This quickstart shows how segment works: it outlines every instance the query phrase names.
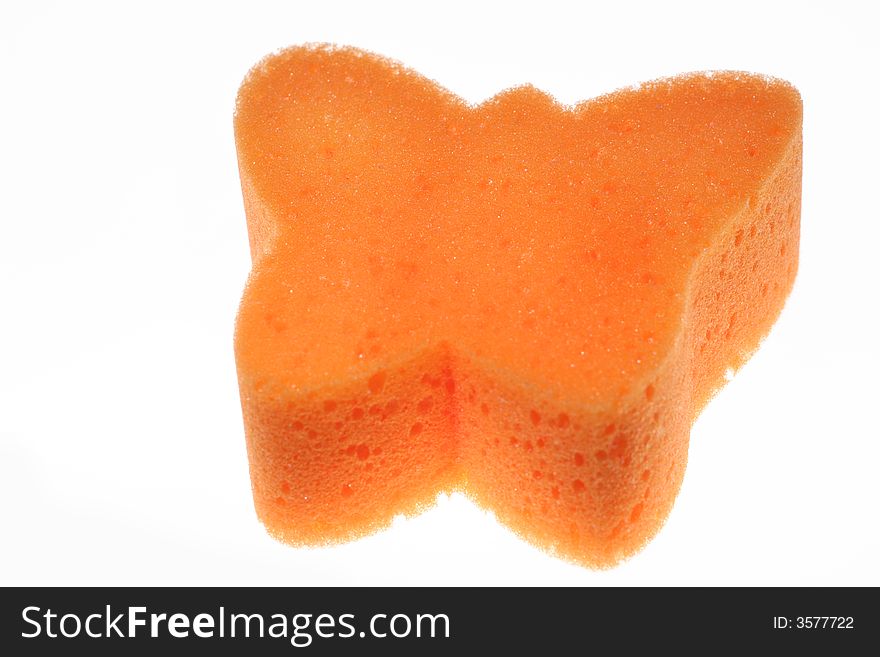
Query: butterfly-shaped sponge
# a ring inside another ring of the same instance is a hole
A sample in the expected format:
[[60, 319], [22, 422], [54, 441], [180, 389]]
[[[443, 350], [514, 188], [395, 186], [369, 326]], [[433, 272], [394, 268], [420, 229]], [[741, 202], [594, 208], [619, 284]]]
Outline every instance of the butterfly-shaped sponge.
[[661, 80], [564, 108], [533, 87], [513, 88], [475, 107], [398, 64], [354, 49], [317, 46], [283, 50], [256, 65], [243, 84], [236, 104], [235, 133], [253, 263], [237, 321], [235, 347], [255, 506], [271, 534], [294, 545], [350, 540], [429, 506], [441, 491], [461, 490], [522, 537], [563, 557], [591, 566], [607, 566], [636, 551], [657, 532], [672, 506], [685, 469], [691, 423], [709, 397], [758, 345], [784, 303], [797, 271], [801, 167], [801, 101], [788, 83], [744, 73], [692, 74]]

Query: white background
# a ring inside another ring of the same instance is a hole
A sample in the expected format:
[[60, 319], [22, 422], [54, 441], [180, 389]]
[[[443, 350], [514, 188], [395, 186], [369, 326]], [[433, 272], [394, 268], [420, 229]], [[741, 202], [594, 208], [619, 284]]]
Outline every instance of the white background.
[[[163, 4], [3, 3], [0, 19], [0, 584], [534, 584], [561, 585], [880, 584], [880, 451], [878, 363], [878, 161], [877, 20], [871, 3], [714, 3], [584, 4], [407, 3], [362, 7], [324, 3]], [[232, 347], [233, 319], [250, 263], [231, 124], [235, 90], [249, 67], [275, 48], [312, 40], [360, 46], [402, 61], [473, 102], [528, 81], [568, 103], [659, 76], [704, 69], [744, 69], [787, 78], [801, 90], [805, 106], [801, 270], [786, 309], [760, 350], [695, 422], [685, 483], [667, 524], [643, 552], [613, 570], [594, 572], [554, 559], [522, 542], [461, 497], [442, 498], [437, 508], [380, 534], [340, 547], [307, 550], [287, 548], [267, 537], [253, 512]]]

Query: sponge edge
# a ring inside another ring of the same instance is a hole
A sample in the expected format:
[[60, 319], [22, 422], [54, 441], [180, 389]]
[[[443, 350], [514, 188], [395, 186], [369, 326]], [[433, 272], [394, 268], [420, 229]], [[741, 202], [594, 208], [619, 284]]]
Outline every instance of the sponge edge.
[[701, 408], [758, 345], [781, 309], [797, 270], [801, 166], [800, 98], [787, 83], [741, 73], [681, 76], [564, 108], [530, 86], [508, 91], [475, 108], [401, 66], [359, 51], [318, 47], [286, 50], [259, 64], [241, 87], [236, 114], [236, 140], [254, 266], [236, 323], [236, 354], [255, 505], [270, 534], [290, 544], [311, 545], [354, 539], [431, 505], [440, 491], [462, 491], [525, 539], [559, 556], [593, 567], [606, 567], [635, 552], [657, 532], [671, 509], [685, 470], [690, 425]]

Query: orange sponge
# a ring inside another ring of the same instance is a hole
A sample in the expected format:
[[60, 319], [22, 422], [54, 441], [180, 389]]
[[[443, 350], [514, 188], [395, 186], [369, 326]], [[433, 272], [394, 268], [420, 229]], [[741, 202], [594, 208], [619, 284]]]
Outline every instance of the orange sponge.
[[396, 514], [412, 514], [431, 504], [440, 491], [460, 490], [528, 541], [581, 564], [605, 567], [636, 551], [657, 532], [671, 508], [685, 470], [690, 425], [729, 369], [741, 365], [773, 323], [794, 281], [798, 258], [801, 164], [801, 105], [798, 93], [785, 82], [743, 73], [693, 74], [662, 80], [565, 108], [532, 87], [515, 88], [475, 107], [396, 63], [353, 49], [311, 47], [286, 50], [256, 65], [241, 87], [234, 120], [253, 266], [237, 320], [235, 347], [255, 506], [270, 534], [295, 545], [349, 540], [388, 525]]

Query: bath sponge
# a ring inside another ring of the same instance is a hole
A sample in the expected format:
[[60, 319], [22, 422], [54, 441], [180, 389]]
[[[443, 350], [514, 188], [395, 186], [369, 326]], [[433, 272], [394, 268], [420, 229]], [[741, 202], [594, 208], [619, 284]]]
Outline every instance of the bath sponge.
[[587, 566], [606, 567], [635, 552], [661, 528], [684, 477], [691, 423], [710, 397], [758, 345], [784, 304], [797, 270], [801, 179], [801, 99], [786, 82], [746, 73], [689, 74], [648, 83], [566, 108], [532, 86], [515, 87], [475, 107], [397, 63], [355, 49], [314, 46], [283, 50], [256, 65], [238, 94], [234, 128], [253, 264], [236, 321], [235, 349], [254, 499], [258, 516], [272, 535], [296, 546], [352, 540], [431, 505], [441, 491], [461, 491], [530, 543]]

